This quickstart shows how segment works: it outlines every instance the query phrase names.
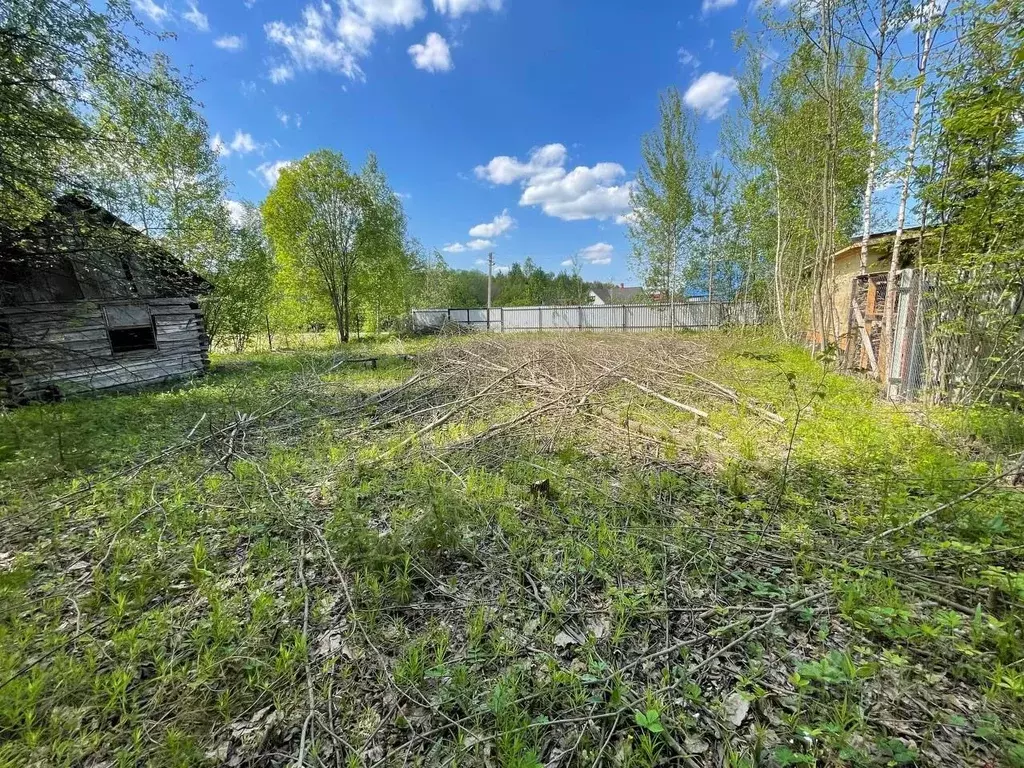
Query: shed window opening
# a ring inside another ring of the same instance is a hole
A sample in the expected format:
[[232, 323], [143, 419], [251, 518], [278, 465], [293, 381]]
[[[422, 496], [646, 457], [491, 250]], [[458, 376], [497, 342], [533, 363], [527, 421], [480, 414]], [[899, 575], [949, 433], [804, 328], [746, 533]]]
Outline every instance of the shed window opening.
[[108, 328], [112, 352], [118, 354], [143, 350], [152, 350], [157, 348], [155, 334], [151, 323], [147, 326]]
[[114, 355], [136, 351], [157, 349], [156, 334], [149, 308], [144, 305], [111, 305], [104, 308], [107, 329], [112, 351]]

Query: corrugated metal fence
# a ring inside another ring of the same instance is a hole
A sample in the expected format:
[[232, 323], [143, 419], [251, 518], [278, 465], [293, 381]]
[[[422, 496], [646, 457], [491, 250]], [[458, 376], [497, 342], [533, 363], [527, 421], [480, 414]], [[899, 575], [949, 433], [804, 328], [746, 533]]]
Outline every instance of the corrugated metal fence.
[[916, 399], [924, 385], [925, 373], [925, 352], [924, 348], [925, 320], [928, 304], [932, 301], [930, 281], [920, 270], [904, 269], [899, 272], [893, 347], [893, 362], [889, 369], [887, 395], [892, 399], [902, 398], [908, 400]]
[[447, 324], [455, 324], [472, 329], [500, 332], [557, 330], [599, 330], [644, 331], [675, 328], [680, 329], [716, 328], [726, 325], [751, 325], [760, 322], [754, 305], [729, 302], [681, 302], [674, 307], [674, 324], [670, 305], [664, 304], [548, 306], [479, 308], [414, 309], [411, 313], [412, 328], [420, 330], [438, 329]]

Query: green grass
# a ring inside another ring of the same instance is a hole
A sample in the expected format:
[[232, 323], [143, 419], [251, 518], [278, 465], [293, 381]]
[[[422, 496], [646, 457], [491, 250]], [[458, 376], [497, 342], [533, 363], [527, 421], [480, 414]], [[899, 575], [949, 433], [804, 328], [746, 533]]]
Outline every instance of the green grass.
[[[996, 409], [953, 411], [882, 404], [872, 384], [826, 372], [804, 352], [761, 336], [709, 334], [710, 362], [700, 373], [741, 394], [739, 406], [694, 388], [671, 393], [710, 412], [706, 430], [696, 430], [692, 416], [623, 385], [601, 394], [602, 420], [542, 424], [460, 449], [454, 445], [535, 405], [529, 398], [466, 413], [400, 450], [403, 440], [438, 414], [422, 411], [436, 396], [423, 381], [410, 387], [396, 411], [372, 397], [409, 379], [418, 366], [392, 358], [375, 370], [334, 365], [332, 351], [217, 356], [210, 376], [187, 384], [128, 395], [22, 408], [0, 417], [0, 765], [198, 765], [230, 761], [317, 765], [580, 765], [653, 766], [687, 752], [698, 765], [1024, 765], [1024, 612], [1024, 498], [1001, 482], [935, 516], [878, 540], [869, 539], [956, 498], [998, 472], [1024, 447], [1024, 418]], [[349, 349], [429, 353], [432, 341]], [[784, 615], [770, 611], [818, 593], [824, 596]], [[784, 415], [781, 427], [756, 410]]]

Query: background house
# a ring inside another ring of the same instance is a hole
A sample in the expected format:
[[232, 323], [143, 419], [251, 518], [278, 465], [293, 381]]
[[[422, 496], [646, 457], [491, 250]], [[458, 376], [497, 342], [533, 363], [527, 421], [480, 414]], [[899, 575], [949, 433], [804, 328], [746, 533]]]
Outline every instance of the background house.
[[593, 305], [611, 305], [643, 303], [648, 299], [642, 287], [613, 286], [596, 284], [591, 284], [588, 293]]
[[208, 365], [208, 343], [198, 297], [212, 286], [140, 232], [87, 198], [68, 196], [60, 198], [49, 215], [23, 232], [0, 232], [0, 391], [7, 400], [22, 401], [43, 397], [52, 398], [85, 391], [127, 388], [205, 372]]

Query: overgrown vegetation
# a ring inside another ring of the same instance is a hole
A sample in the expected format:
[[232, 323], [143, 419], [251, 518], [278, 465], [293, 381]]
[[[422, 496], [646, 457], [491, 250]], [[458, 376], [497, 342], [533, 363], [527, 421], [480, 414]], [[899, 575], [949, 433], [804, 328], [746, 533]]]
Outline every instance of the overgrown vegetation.
[[762, 335], [715, 335], [482, 337], [373, 348], [377, 369], [324, 352], [218, 358], [211, 376], [170, 390], [18, 409], [0, 420], [0, 527], [0, 763], [7, 765], [153, 764], [448, 765], [773, 765], [1024, 764], [1024, 676], [1020, 638], [1024, 499], [1012, 483], [1024, 444], [1024, 421], [998, 409], [899, 409], [878, 402], [873, 385], [833, 374], [805, 353]]

